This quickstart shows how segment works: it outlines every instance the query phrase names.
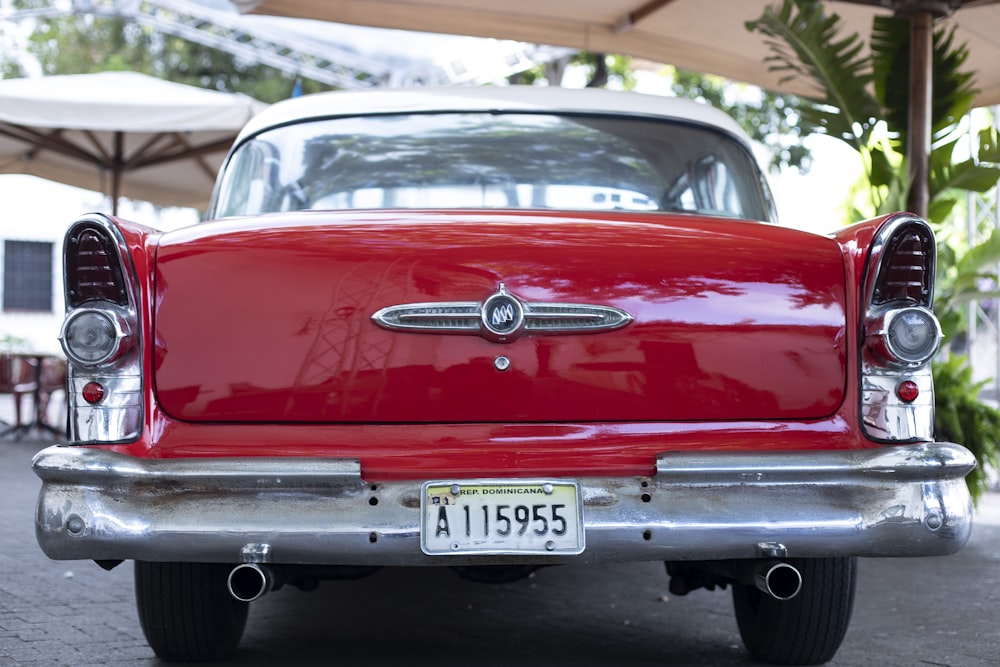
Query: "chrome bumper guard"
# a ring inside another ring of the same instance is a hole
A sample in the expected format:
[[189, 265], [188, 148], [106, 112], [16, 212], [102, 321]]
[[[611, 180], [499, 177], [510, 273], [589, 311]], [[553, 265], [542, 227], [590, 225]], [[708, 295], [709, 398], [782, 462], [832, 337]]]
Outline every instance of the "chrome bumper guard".
[[420, 481], [365, 482], [358, 460], [294, 458], [191, 459], [140, 459], [99, 449], [56, 445], [37, 453], [32, 466], [43, 482], [37, 506], [36, 531], [41, 550], [54, 559], [244, 562], [261, 558], [281, 564], [428, 565], [504, 562], [572, 562], [739, 559], [778, 555], [787, 557], [944, 555], [960, 550], [971, 533], [972, 505], [963, 477], [976, 465], [971, 452], [949, 442], [850, 451], [665, 453], [657, 458], [657, 473], [650, 477], [580, 478], [586, 551], [573, 557], [426, 556], [420, 551]]

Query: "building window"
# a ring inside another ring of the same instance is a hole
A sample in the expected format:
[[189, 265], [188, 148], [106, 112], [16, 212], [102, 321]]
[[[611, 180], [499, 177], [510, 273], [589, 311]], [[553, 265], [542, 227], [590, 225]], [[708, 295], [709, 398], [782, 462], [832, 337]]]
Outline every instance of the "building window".
[[53, 312], [53, 242], [14, 241], [6, 240], [4, 244], [3, 307], [4, 312]]

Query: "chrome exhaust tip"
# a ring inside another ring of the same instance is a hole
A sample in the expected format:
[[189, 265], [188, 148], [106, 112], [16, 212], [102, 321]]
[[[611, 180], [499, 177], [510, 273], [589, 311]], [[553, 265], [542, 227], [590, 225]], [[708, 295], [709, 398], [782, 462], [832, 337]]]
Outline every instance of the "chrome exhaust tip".
[[754, 572], [754, 583], [757, 588], [775, 599], [783, 601], [792, 599], [801, 591], [802, 583], [802, 575], [797, 568], [785, 562], [779, 561], [766, 561], [756, 566]]
[[233, 568], [227, 577], [227, 585], [229, 593], [236, 599], [243, 602], [251, 602], [258, 599], [271, 590], [274, 582], [273, 575], [269, 569], [255, 563], [243, 563]]

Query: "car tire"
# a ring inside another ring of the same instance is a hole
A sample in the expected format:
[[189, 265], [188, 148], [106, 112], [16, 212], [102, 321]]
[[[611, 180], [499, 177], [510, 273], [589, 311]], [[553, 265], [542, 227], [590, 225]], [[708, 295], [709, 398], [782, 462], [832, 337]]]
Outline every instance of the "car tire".
[[799, 594], [788, 600], [776, 600], [752, 585], [734, 584], [732, 593], [737, 624], [745, 646], [754, 659], [772, 664], [789, 665], [812, 665], [826, 663], [835, 655], [846, 633], [852, 612], [855, 592], [857, 563], [856, 558], [788, 559], [788, 563], [799, 569], [802, 577], [802, 585]]
[[190, 662], [217, 660], [231, 655], [238, 645], [247, 619], [248, 603], [238, 601], [229, 594], [226, 583], [230, 566], [222, 564], [184, 563], [135, 562], [135, 591], [138, 614], [143, 631], [150, 646], [159, 658], [169, 661]]

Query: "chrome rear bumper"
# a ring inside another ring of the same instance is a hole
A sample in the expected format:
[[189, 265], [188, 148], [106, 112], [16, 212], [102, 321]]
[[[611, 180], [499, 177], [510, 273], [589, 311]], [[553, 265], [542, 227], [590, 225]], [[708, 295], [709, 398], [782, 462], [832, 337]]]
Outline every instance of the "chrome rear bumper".
[[239, 562], [262, 559], [284, 564], [429, 565], [524, 561], [540, 563], [651, 560], [718, 560], [780, 555], [791, 557], [846, 556], [923, 556], [951, 554], [965, 545], [971, 530], [972, 504], [963, 478], [976, 464], [970, 451], [949, 442], [848, 451], [738, 453], [661, 453], [656, 474], [650, 477], [579, 478], [587, 549], [575, 557], [523, 557], [427, 556], [421, 552], [419, 530], [421, 481], [370, 483], [361, 478], [359, 461], [298, 458], [182, 459], [140, 459], [97, 449], [56, 445], [37, 453], [32, 466], [43, 482], [36, 513], [36, 535], [43, 552], [55, 559]]

